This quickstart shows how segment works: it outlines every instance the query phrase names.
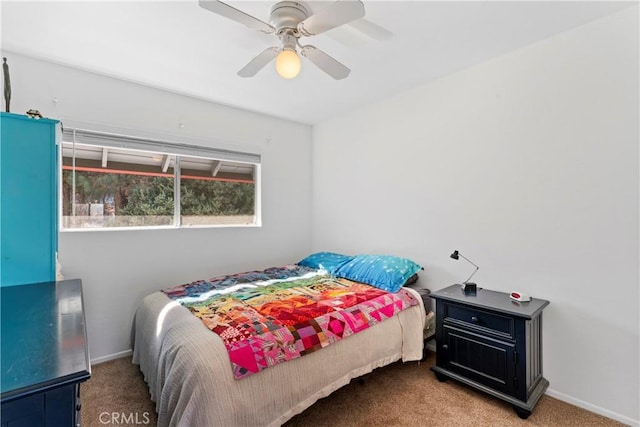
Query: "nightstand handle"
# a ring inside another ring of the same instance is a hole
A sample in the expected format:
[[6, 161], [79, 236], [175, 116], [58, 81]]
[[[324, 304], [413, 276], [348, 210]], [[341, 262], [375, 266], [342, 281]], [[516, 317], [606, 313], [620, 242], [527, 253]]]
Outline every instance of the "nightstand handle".
[[474, 316], [471, 317], [471, 322], [476, 323], [478, 323], [478, 317]]

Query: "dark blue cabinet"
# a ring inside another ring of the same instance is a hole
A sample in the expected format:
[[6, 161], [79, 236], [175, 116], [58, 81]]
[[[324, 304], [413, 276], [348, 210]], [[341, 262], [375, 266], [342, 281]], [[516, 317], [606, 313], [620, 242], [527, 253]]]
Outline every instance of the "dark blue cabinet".
[[534, 298], [530, 301], [521, 303], [510, 300], [509, 294], [480, 288], [475, 292], [465, 293], [459, 285], [453, 285], [430, 294], [436, 301], [436, 365], [431, 368], [439, 380], [454, 379], [510, 403], [521, 418], [527, 418], [550, 383], [543, 377], [542, 362], [542, 311], [550, 302]]
[[59, 121], [47, 119], [35, 120], [22, 115], [6, 113], [0, 113], [0, 235], [1, 239], [0, 256], [0, 286], [18, 285], [55, 280], [55, 266], [57, 246], [58, 224], [57, 184], [58, 170], [57, 138]]
[[80, 420], [80, 408], [79, 393], [80, 383], [90, 378], [90, 369], [82, 295], [82, 285], [79, 279], [61, 281], [0, 287], [1, 338], [0, 392], [0, 423], [1, 427], [76, 426]]

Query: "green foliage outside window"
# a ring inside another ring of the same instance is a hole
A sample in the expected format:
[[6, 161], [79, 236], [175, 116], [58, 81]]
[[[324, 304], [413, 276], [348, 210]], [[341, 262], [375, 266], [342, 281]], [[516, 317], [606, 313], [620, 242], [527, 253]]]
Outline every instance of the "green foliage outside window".
[[[75, 203], [80, 204], [98, 203], [105, 205], [105, 215], [120, 216], [172, 216], [174, 211], [174, 177], [145, 176], [130, 174], [75, 171]], [[233, 182], [213, 180], [183, 179], [181, 183], [181, 214], [187, 216], [206, 216], [253, 215], [255, 203], [254, 183]], [[71, 194], [72, 190], [72, 171], [63, 170], [63, 216], [72, 216]]]
[[185, 179], [181, 181], [181, 214], [192, 216], [225, 215], [252, 215], [254, 212], [254, 192], [253, 185], [245, 183], [220, 181]]

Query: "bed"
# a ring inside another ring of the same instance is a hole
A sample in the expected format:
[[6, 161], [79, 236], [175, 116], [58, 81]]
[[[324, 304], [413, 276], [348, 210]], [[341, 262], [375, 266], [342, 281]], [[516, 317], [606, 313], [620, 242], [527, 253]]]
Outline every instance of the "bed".
[[[385, 293], [384, 298], [393, 298], [393, 305], [400, 307], [399, 296], [411, 304], [388, 317], [325, 345], [316, 344], [313, 351], [302, 351], [302, 357], [293, 356], [252, 372], [238, 368], [230, 350], [230, 339], [212, 332], [214, 326], [206, 322], [208, 313], [197, 315], [192, 303], [184, 303], [184, 299], [202, 301], [206, 293], [229, 288], [229, 277], [235, 281], [230, 285], [238, 287], [237, 278], [242, 277], [240, 289], [264, 286], [267, 270], [213, 278], [152, 293], [143, 299], [136, 312], [132, 332], [133, 362], [139, 365], [156, 406], [159, 426], [278, 426], [355, 378], [398, 360], [413, 361], [422, 359], [424, 342], [433, 331], [433, 313], [425, 311], [425, 295], [404, 286], [395, 293]], [[309, 274], [312, 279], [349, 287], [349, 291], [366, 286], [367, 279], [356, 274], [361, 281], [336, 276], [338, 268], [327, 263], [301, 267], [300, 263], [275, 269], [280, 275], [283, 270]], [[279, 286], [298, 286], [299, 277], [294, 276], [272, 280]], [[402, 276], [403, 284], [411, 282]], [[258, 280], [250, 281], [255, 276]]]

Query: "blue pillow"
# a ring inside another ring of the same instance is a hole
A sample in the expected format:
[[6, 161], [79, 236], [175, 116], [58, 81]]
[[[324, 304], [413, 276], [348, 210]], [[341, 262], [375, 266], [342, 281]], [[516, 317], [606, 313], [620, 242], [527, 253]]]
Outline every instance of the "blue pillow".
[[354, 258], [351, 256], [330, 252], [318, 252], [308, 256], [296, 264], [316, 269], [324, 269], [333, 275], [339, 267]]
[[335, 273], [336, 276], [368, 284], [389, 292], [396, 292], [415, 274], [423, 267], [406, 258], [386, 255], [357, 255], [347, 262], [341, 265]]

